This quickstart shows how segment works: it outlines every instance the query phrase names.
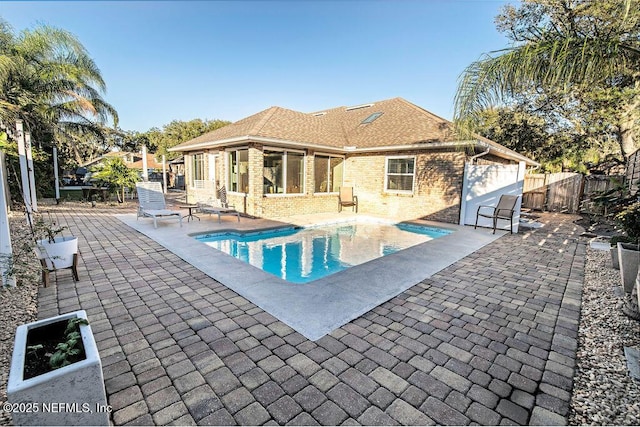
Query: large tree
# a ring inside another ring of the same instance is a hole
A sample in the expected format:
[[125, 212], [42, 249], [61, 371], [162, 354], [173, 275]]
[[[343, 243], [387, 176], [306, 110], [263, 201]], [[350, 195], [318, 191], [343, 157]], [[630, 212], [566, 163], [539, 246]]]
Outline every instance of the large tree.
[[166, 155], [169, 160], [180, 156], [180, 153], [168, 152], [168, 149], [181, 143], [230, 124], [230, 121], [218, 120], [210, 120], [194, 119], [189, 121], [185, 121], [175, 120], [164, 126], [162, 130], [155, 128], [150, 129], [147, 133], [142, 134], [148, 142], [150, 149], [158, 155]]
[[563, 116], [585, 135], [598, 133], [603, 137], [612, 136], [618, 143], [622, 155], [627, 158], [636, 148], [640, 108], [640, 0], [611, 1], [570, 0], [526, 0], [518, 7], [506, 6], [496, 20], [498, 28], [511, 40], [511, 46], [503, 50], [486, 54], [468, 67], [461, 76], [455, 100], [455, 119], [462, 132], [475, 131], [482, 118], [483, 111], [496, 106], [513, 104], [522, 98], [535, 99], [541, 107]]
[[87, 51], [74, 35], [64, 30], [42, 25], [15, 35], [7, 22], [0, 19], [0, 122], [9, 129], [13, 128], [16, 120], [21, 119], [37, 144], [48, 146], [55, 144], [67, 144], [80, 162], [82, 156], [78, 146], [80, 141], [94, 138], [104, 140], [106, 123], [110, 118], [117, 124], [117, 114], [114, 108], [103, 99], [102, 95], [107, 88], [97, 66]]
[[550, 118], [546, 113], [538, 114], [527, 104], [522, 104], [515, 106], [483, 110], [480, 116], [480, 122], [476, 128], [478, 133], [486, 137], [533, 159], [541, 163], [543, 171], [551, 172], [570, 171], [586, 172], [592, 169], [598, 169], [599, 164], [609, 160], [607, 154], [612, 152], [610, 144], [600, 144], [596, 149], [590, 139], [581, 132], [576, 132], [573, 126], [549, 125]]

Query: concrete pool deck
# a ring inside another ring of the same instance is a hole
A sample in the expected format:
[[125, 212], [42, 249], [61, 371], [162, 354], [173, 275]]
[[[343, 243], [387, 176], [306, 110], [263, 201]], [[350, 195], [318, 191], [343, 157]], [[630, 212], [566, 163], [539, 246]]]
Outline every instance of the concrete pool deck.
[[286, 225], [299, 225], [303, 226], [346, 221], [372, 221], [376, 218], [345, 213], [341, 214], [320, 214], [283, 218], [279, 221], [259, 220], [243, 218], [238, 223], [233, 216], [223, 217], [221, 225], [214, 217], [202, 216], [202, 220], [183, 221], [183, 227], [179, 227], [176, 220], [159, 221], [158, 228], [154, 228], [152, 220], [141, 218], [137, 220], [134, 214], [126, 214], [116, 216], [124, 223], [150, 238], [212, 278], [233, 290], [294, 329], [310, 340], [317, 340], [341, 326], [358, 317], [505, 234], [500, 230], [494, 235], [490, 230], [419, 220], [412, 223], [453, 230], [453, 233], [359, 265], [305, 284], [293, 284], [213, 248], [193, 238], [194, 234], [227, 230], [255, 231]]
[[499, 238], [316, 341], [309, 340], [251, 302], [189, 264], [148, 237], [119, 221], [114, 215], [133, 212], [134, 204], [124, 208], [65, 204], [58, 206], [39, 206], [80, 240], [79, 282], [73, 282], [69, 270], [59, 272], [49, 288], [39, 287], [38, 318], [43, 318], [80, 309], [86, 309], [100, 353], [113, 425], [478, 425], [566, 425], [574, 378], [586, 243], [581, 229], [572, 222], [578, 217], [559, 214], [539, 214], [544, 227]]

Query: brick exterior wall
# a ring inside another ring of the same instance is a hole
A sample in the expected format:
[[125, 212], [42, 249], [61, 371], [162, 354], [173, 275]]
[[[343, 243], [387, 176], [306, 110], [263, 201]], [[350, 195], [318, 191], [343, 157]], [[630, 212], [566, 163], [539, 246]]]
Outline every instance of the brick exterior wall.
[[[464, 163], [468, 156], [462, 151], [430, 150], [428, 151], [371, 153], [350, 155], [345, 158], [344, 175], [344, 185], [354, 187], [354, 194], [358, 197], [360, 213], [384, 216], [398, 221], [421, 218], [444, 222], [457, 223], [459, 219], [460, 199], [463, 182]], [[302, 194], [288, 195], [263, 195], [263, 145], [252, 143], [249, 147], [249, 185], [246, 193], [231, 193], [227, 188], [227, 200], [239, 211], [256, 217], [273, 218], [295, 215], [338, 211], [338, 193], [314, 194], [314, 153], [308, 149], [305, 158], [305, 186]], [[416, 180], [413, 194], [386, 192], [384, 188], [386, 159], [390, 156], [415, 156]], [[216, 196], [214, 181], [207, 180], [202, 188], [194, 188], [191, 184], [192, 164], [191, 155], [185, 155], [187, 199], [190, 204]], [[227, 185], [228, 152], [218, 151], [216, 169], [217, 185]], [[503, 163], [503, 159], [486, 157], [482, 162]], [[209, 162], [211, 158], [208, 154], [205, 158], [205, 170], [209, 170]]]
[[508, 165], [506, 164], [510, 164], [514, 163], [506, 159], [494, 155], [488, 154], [490, 155], [485, 155], [477, 158], [476, 163], [478, 165], [486, 165], [501, 164]]
[[[384, 216], [399, 220], [422, 218], [444, 222], [457, 223], [459, 218], [459, 208], [462, 186], [465, 156], [464, 152], [452, 152], [434, 150], [427, 152], [375, 153], [348, 157], [345, 172], [345, 185], [354, 187], [354, 193], [358, 198], [360, 212]], [[384, 191], [386, 158], [390, 156], [415, 156], [415, 186], [413, 194], [394, 193]]]

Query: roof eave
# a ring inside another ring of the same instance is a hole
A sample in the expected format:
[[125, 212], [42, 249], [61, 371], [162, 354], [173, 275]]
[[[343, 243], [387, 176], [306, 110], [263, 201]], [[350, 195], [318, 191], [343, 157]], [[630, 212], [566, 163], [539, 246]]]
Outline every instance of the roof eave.
[[219, 146], [230, 145], [234, 145], [240, 143], [244, 143], [249, 141], [249, 136], [237, 136], [239, 137], [226, 138], [226, 139], [202, 142], [181, 147], [182, 146], [178, 146], [172, 147], [167, 150], [170, 152], [182, 152], [195, 151], [208, 148], [218, 148]]
[[454, 141], [424, 142], [393, 146], [386, 146], [359, 148], [354, 148], [344, 149], [348, 153], [360, 153], [386, 151], [402, 151], [422, 149], [457, 148], [468, 146], [474, 146], [485, 150], [488, 148], [490, 153], [505, 159], [517, 161], [522, 161], [531, 166], [540, 166], [540, 164], [514, 151], [494, 145], [488, 144], [486, 142], [478, 140], [465, 140], [461, 141]]
[[343, 154], [350, 154], [365, 153], [387, 151], [405, 151], [423, 149], [456, 148], [467, 146], [474, 146], [483, 149], [489, 149], [491, 154], [510, 160], [518, 161], [522, 161], [531, 166], [540, 166], [540, 164], [512, 150], [478, 140], [422, 142], [418, 143], [388, 146], [368, 147], [361, 148], [355, 147], [338, 147], [320, 144], [248, 135], [214, 141], [209, 141], [196, 144], [181, 148], [177, 147], [170, 148], [169, 151], [178, 151], [182, 152], [202, 150], [203, 149], [213, 149], [256, 142], [289, 148], [321, 150], [335, 152]]
[[251, 135], [245, 135], [214, 141], [209, 141], [191, 145], [187, 147], [181, 147], [177, 146], [169, 149], [168, 151], [177, 152], [195, 151], [205, 149], [213, 149], [230, 146], [245, 144], [252, 142], [275, 145], [289, 148], [306, 149], [326, 150], [343, 152], [343, 150], [337, 147], [327, 145], [274, 138]]
[[497, 144], [490, 144], [484, 141], [480, 140], [476, 140], [475, 142], [479, 147], [490, 150], [490, 154], [493, 154], [497, 156], [505, 159], [525, 162], [528, 166], [539, 167], [541, 166], [541, 164], [531, 159], [512, 150]]

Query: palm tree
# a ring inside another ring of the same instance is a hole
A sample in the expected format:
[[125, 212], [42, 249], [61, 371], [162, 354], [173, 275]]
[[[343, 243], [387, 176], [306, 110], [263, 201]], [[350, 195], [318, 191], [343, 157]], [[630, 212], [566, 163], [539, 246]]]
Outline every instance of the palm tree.
[[102, 97], [106, 87], [98, 68], [85, 49], [75, 36], [66, 31], [47, 26], [40, 26], [32, 30], [26, 30], [15, 37], [9, 24], [0, 19], [0, 123], [9, 127], [18, 119], [24, 120], [25, 126], [40, 143], [66, 142], [73, 147], [75, 139], [90, 135], [104, 139], [104, 124], [111, 117], [117, 124], [117, 112]]
[[640, 102], [640, 45], [638, 39], [640, 28], [637, 10], [638, 0], [606, 3], [607, 11], [593, 9], [594, 13], [607, 14], [612, 18], [605, 28], [594, 28], [594, 22], [602, 24], [602, 19], [578, 21], [589, 13], [589, 7], [601, 7], [603, 4], [566, 0], [554, 0], [542, 2], [532, 1], [524, 7], [538, 7], [555, 14], [525, 29], [527, 36], [522, 38], [512, 47], [485, 55], [467, 67], [461, 75], [455, 99], [454, 118], [462, 133], [471, 132], [480, 120], [482, 111], [502, 103], [507, 103], [524, 94], [558, 92], [569, 94], [579, 100], [581, 94], [594, 88], [615, 91], [617, 102], [613, 120], [622, 154], [626, 157], [635, 150], [634, 135]]
[[103, 181], [106, 184], [113, 190], [115, 190], [119, 202], [124, 202], [125, 198], [125, 188], [134, 188], [137, 181], [139, 181], [138, 172], [134, 169], [129, 169], [121, 158], [118, 157], [106, 158], [103, 163], [96, 167], [92, 172], [92, 179]]

